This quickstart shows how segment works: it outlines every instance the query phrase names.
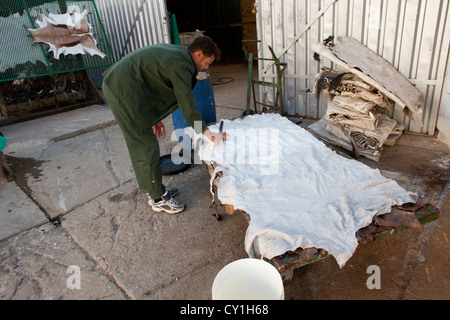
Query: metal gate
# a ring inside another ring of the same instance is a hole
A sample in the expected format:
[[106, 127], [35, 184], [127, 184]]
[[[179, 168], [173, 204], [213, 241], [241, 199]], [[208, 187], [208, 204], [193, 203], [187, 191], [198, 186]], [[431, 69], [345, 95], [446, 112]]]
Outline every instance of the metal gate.
[[[390, 115], [400, 123], [404, 123], [408, 131], [434, 134], [440, 105], [443, 84], [449, 52], [450, 31], [449, 0], [436, 1], [403, 0], [256, 0], [258, 38], [261, 42], [259, 54], [265, 57], [271, 56], [267, 45], [272, 46], [279, 59], [288, 64], [283, 80], [285, 109], [288, 114], [316, 118], [322, 117], [326, 110], [326, 99], [309, 94], [308, 91], [313, 87], [314, 79], [322, 66], [336, 68], [329, 60], [319, 63], [313, 59], [312, 44], [325, 39], [329, 36], [351, 36], [377, 53], [389, 62], [407, 78], [425, 95], [425, 107], [421, 126], [419, 121], [412, 121], [404, 115], [402, 109], [395, 106]], [[272, 81], [276, 77], [273, 66], [262, 61], [258, 67], [261, 80]], [[272, 104], [275, 95], [272, 91], [262, 88], [260, 93], [265, 103]]]

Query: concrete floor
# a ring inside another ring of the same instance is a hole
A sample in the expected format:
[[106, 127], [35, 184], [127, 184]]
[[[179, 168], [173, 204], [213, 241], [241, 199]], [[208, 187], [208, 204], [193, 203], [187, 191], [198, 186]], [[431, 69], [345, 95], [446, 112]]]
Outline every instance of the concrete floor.
[[[185, 173], [164, 177], [164, 184], [179, 187], [178, 199], [188, 205], [185, 213], [174, 216], [153, 213], [147, 205], [145, 195], [138, 191], [123, 137], [107, 106], [93, 106], [79, 110], [0, 128], [10, 141], [4, 153], [15, 172], [15, 181], [0, 184], [0, 299], [211, 299], [211, 286], [217, 272], [228, 263], [247, 256], [244, 249], [244, 240], [247, 223], [241, 214], [227, 215], [223, 207], [218, 208], [223, 218], [220, 222], [214, 218], [209, 191], [209, 176], [204, 165], [194, 165]], [[341, 270], [332, 256], [295, 270], [291, 281], [284, 283], [286, 300], [313, 299], [450, 299], [449, 229], [450, 194], [449, 189], [450, 153], [448, 147], [431, 137], [405, 133], [394, 147], [386, 147], [379, 163], [363, 159], [359, 160], [374, 168], [379, 168], [384, 175], [395, 180], [406, 189], [426, 195], [441, 212], [441, 219], [426, 225], [423, 231], [407, 230], [360, 247]], [[246, 104], [247, 65], [214, 65], [210, 69], [214, 84], [221, 78], [233, 78], [232, 82], [214, 86], [218, 120], [238, 117]], [[169, 116], [164, 122], [168, 132], [167, 138], [160, 140], [161, 154], [168, 154], [177, 143], [171, 139], [172, 121]], [[381, 289], [367, 288], [368, 268], [373, 265], [380, 267]], [[69, 289], [68, 282], [71, 272], [70, 266], [80, 267], [81, 289]], [[311, 121], [304, 120], [301, 125], [306, 127]]]

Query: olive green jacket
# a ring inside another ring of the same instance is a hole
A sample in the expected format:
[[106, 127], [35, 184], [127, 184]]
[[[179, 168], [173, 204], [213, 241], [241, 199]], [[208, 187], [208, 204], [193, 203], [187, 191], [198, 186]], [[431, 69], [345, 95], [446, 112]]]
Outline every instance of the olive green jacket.
[[131, 121], [135, 124], [137, 130], [143, 133], [173, 112], [178, 107], [189, 124], [199, 133], [200, 126], [194, 127], [194, 121], [201, 121], [201, 133], [207, 128], [196, 105], [193, 89], [196, 83], [197, 70], [196, 65], [188, 49], [182, 46], [167, 44], [158, 44], [138, 49], [129, 54], [107, 70], [104, 74], [103, 83], [107, 85], [122, 107], [126, 109]]

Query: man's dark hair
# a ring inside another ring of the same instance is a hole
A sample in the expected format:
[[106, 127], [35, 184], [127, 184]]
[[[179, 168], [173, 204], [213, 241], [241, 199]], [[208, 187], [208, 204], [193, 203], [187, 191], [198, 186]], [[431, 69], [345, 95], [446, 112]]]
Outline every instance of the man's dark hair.
[[188, 47], [190, 52], [193, 53], [198, 51], [202, 51], [205, 56], [209, 57], [213, 55], [214, 55], [216, 61], [220, 60], [220, 51], [217, 46], [211, 38], [207, 36], [197, 36], [193, 41]]

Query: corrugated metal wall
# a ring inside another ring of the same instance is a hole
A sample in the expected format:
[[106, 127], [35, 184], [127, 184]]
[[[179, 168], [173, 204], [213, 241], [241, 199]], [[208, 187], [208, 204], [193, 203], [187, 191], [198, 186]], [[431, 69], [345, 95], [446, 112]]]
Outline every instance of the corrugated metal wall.
[[[312, 89], [315, 77], [323, 65], [337, 69], [330, 61], [324, 61], [320, 64], [314, 60], [311, 46], [314, 42], [322, 41], [331, 35], [353, 37], [383, 57], [422, 91], [425, 98], [425, 111], [422, 120], [425, 126], [421, 127], [419, 122], [409, 120], [399, 107], [393, 110], [391, 116], [399, 122], [404, 123], [409, 131], [434, 134], [440, 104], [442, 88], [448, 58], [450, 37], [449, 0], [271, 0], [256, 0], [258, 39], [261, 40], [260, 56], [271, 57], [267, 45], [272, 45], [277, 56], [284, 62], [289, 63], [283, 79], [285, 108], [288, 114], [295, 114], [315, 118], [321, 118], [326, 112], [326, 99], [308, 94], [307, 90]], [[265, 63], [259, 63], [259, 74], [261, 79], [273, 81], [274, 68]], [[262, 88], [260, 93], [266, 103], [272, 104], [274, 95], [271, 89]]]
[[117, 61], [127, 54], [139, 48], [158, 43], [170, 43], [170, 23], [165, 0], [96, 0], [98, 10], [103, 22]]
[[[170, 30], [170, 22], [165, 0], [96, 0], [95, 2], [113, 51], [116, 61], [119, 60], [129, 53], [139, 48], [158, 43], [171, 43]], [[101, 87], [102, 75], [105, 69], [90, 70], [89, 75], [97, 87]]]

